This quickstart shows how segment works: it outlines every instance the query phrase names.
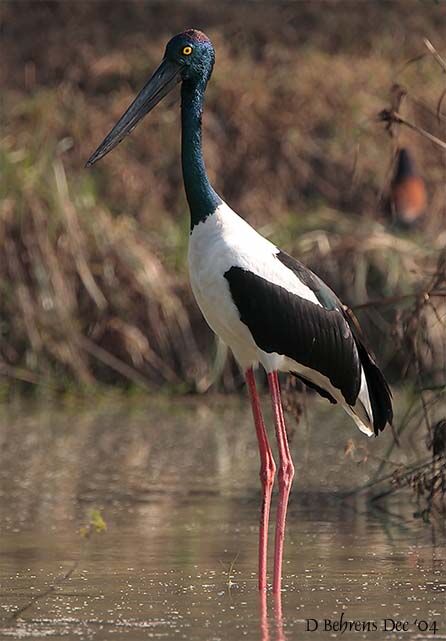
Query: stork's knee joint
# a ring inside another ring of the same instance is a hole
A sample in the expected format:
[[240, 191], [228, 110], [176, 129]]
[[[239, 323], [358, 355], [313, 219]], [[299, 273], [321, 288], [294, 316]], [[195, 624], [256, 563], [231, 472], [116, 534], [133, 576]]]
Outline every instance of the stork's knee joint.
[[260, 478], [262, 485], [267, 487], [273, 485], [276, 470], [276, 466], [274, 461], [271, 457], [266, 464], [261, 466], [260, 473]]
[[291, 460], [284, 463], [280, 468], [279, 473], [279, 485], [289, 488], [291, 486], [294, 476], [294, 466]]

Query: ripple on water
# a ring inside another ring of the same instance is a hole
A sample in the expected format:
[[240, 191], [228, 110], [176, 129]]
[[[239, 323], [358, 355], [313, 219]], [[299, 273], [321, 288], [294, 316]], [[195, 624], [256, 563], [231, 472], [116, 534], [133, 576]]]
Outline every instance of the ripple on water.
[[[439, 533], [413, 520], [409, 494], [392, 507], [392, 514], [371, 509], [362, 498], [341, 502], [339, 491], [366, 481], [374, 467], [367, 463], [360, 465], [343, 456], [343, 446], [352, 433], [342, 414], [336, 414], [337, 426], [333, 426], [333, 413], [310, 418], [314, 425], [330, 419], [333, 429], [322, 450], [318, 433], [302, 426], [293, 446], [297, 475], [289, 511], [282, 603], [277, 604], [270, 593], [263, 603], [256, 590], [258, 511], [258, 460], [250, 413], [237, 402], [226, 401], [215, 408], [167, 407], [160, 403], [138, 409], [82, 413], [70, 416], [57, 412], [10, 417], [0, 423], [0, 437], [5, 455], [0, 473], [0, 638], [134, 639], [155, 638], [206, 641], [249, 639], [268, 641], [305, 637], [308, 618], [318, 621], [318, 630], [310, 634], [315, 641], [340, 636], [322, 629], [324, 620], [374, 621], [379, 626], [386, 617], [410, 621], [409, 633], [355, 633], [354, 638], [446, 639], [445, 544]], [[107, 530], [86, 539], [78, 534], [94, 508], [101, 511]], [[437, 635], [416, 629], [413, 620], [438, 621]], [[388, 445], [385, 434], [370, 445], [377, 455]], [[19, 618], [11, 618], [22, 607]]]

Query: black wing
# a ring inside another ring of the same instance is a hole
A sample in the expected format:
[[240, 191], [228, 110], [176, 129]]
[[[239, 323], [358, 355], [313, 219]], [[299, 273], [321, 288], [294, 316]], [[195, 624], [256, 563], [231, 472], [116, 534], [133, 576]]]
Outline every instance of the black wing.
[[291, 270], [312, 290], [320, 303], [328, 310], [336, 310], [342, 314], [347, 322], [354, 339], [360, 360], [366, 378], [373, 416], [373, 420], [375, 435], [384, 429], [387, 423], [392, 424], [393, 415], [391, 391], [381, 371], [376, 363], [373, 353], [367, 346], [359, 324], [352, 311], [345, 307], [333, 291], [315, 274], [298, 261], [280, 250], [276, 257]]
[[298, 261], [284, 252], [280, 252], [274, 257], [296, 274], [299, 280], [312, 290], [321, 305], [316, 305], [250, 272], [234, 266], [225, 273], [233, 299], [239, 311], [241, 320], [248, 326], [258, 346], [268, 353], [275, 352], [282, 354], [326, 376], [334, 387], [340, 390], [347, 403], [354, 406], [360, 389], [362, 364], [367, 382], [373, 415], [374, 430], [376, 434], [392, 421], [392, 407], [390, 390], [370, 351], [366, 347], [354, 314], [348, 313], [334, 292], [316, 275]]
[[233, 300], [238, 309], [242, 322], [246, 324], [259, 348], [268, 353], [276, 352], [289, 358], [326, 376], [334, 387], [340, 390], [348, 405], [354, 405], [359, 392], [361, 379], [361, 365], [356, 343], [348, 323], [341, 310], [333, 305], [331, 309], [318, 305], [239, 267], [232, 267], [225, 274]]

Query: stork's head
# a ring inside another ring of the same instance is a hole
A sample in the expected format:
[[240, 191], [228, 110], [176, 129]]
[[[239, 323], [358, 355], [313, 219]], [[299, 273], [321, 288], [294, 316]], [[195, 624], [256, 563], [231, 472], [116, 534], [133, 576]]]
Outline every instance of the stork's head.
[[87, 167], [92, 165], [103, 157], [121, 142], [123, 138], [131, 132], [142, 118], [150, 111], [181, 81], [195, 85], [201, 83], [205, 86], [211, 74], [215, 58], [214, 50], [211, 42], [205, 34], [198, 30], [190, 29], [175, 36], [168, 42], [162, 62], [132, 103], [87, 162]]
[[181, 79], [199, 82], [203, 80], [207, 82], [212, 71], [215, 59], [215, 53], [211, 42], [207, 36], [202, 32], [194, 29], [190, 29], [175, 36], [170, 40], [166, 47], [164, 59], [179, 66]]

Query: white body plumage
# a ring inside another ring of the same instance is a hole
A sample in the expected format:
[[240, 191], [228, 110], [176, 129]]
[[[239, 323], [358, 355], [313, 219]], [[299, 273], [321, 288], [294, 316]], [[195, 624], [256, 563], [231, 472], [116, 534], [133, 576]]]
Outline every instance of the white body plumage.
[[314, 292], [290, 269], [274, 257], [281, 251], [256, 231], [223, 202], [215, 211], [192, 229], [189, 245], [189, 267], [191, 286], [199, 307], [210, 327], [232, 351], [240, 366], [245, 370], [251, 365], [256, 366], [260, 362], [268, 373], [275, 370], [297, 372], [326, 391], [343, 406], [363, 433], [373, 435], [372, 413], [366, 378], [361, 369], [361, 384], [356, 404], [352, 407], [347, 404], [340, 391], [331, 384], [328, 378], [316, 370], [308, 368], [283, 354], [266, 352], [257, 345], [249, 328], [240, 318], [240, 313], [233, 299], [225, 274], [233, 267], [238, 267], [290, 292], [302, 299], [316, 305], [321, 305]]

